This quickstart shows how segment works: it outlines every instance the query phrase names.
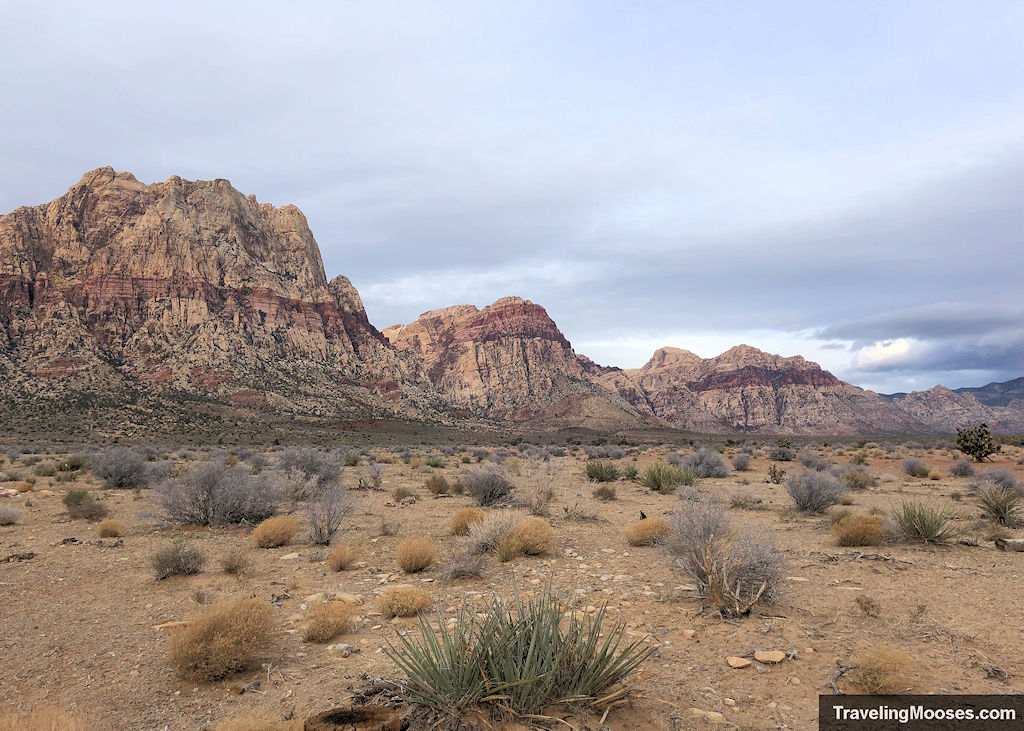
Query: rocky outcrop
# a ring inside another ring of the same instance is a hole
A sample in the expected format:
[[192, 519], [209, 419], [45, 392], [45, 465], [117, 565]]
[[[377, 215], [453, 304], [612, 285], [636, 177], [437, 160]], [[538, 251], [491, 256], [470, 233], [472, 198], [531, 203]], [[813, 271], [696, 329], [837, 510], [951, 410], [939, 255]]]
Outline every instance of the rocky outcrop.
[[942, 386], [936, 386], [925, 391], [913, 392], [893, 399], [892, 403], [899, 411], [927, 424], [934, 431], [952, 432], [956, 427], [965, 427], [985, 423], [994, 431], [1019, 433], [1024, 431], [1024, 401], [1018, 400], [1008, 402], [1005, 406], [989, 406], [981, 403], [975, 395], [965, 390], [953, 391]]
[[345, 277], [327, 281], [317, 245], [302, 213], [293, 206], [276, 207], [238, 193], [226, 180], [190, 182], [177, 177], [150, 186], [108, 167], [87, 173], [66, 195], [46, 205], [18, 209], [0, 218], [0, 387], [9, 398], [46, 397], [68, 392], [174, 392], [321, 415], [392, 412], [405, 416], [418, 414], [433, 396], [415, 361], [397, 353], [368, 321], [358, 294]]
[[608, 393], [592, 382], [569, 342], [541, 306], [517, 297], [505, 297], [482, 309], [467, 304], [426, 312], [413, 323], [385, 328], [383, 334], [395, 347], [415, 354], [423, 359], [425, 371], [442, 398], [471, 412], [514, 421], [597, 428], [619, 427], [643, 422], [646, 418], [614, 394]]

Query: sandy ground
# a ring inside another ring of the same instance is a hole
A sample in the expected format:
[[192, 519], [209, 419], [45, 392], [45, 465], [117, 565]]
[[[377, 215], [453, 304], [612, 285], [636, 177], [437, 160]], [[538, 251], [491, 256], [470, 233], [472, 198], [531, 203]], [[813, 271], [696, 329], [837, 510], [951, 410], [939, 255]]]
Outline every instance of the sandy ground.
[[[275, 718], [302, 718], [348, 700], [365, 675], [395, 677], [396, 669], [383, 650], [399, 631], [415, 631], [416, 619], [387, 621], [374, 611], [373, 596], [387, 586], [408, 582], [431, 590], [436, 610], [451, 616], [461, 601], [485, 604], [493, 593], [510, 596], [514, 580], [527, 593], [550, 581], [585, 607], [607, 604], [610, 618], [625, 622], [632, 636], [645, 638], [659, 650], [632, 682], [641, 697], [606, 718], [609, 729], [680, 729], [705, 727], [690, 709], [720, 712], [736, 728], [815, 729], [818, 693], [832, 693], [828, 683], [837, 666], [864, 644], [885, 643], [909, 652], [915, 662], [909, 690], [920, 693], [1024, 693], [1024, 615], [1019, 602], [1024, 553], [997, 552], [985, 538], [980, 512], [965, 488], [970, 479], [949, 477], [954, 451], [914, 450], [942, 479], [906, 478], [900, 464], [909, 451], [872, 451], [867, 468], [884, 482], [853, 494], [853, 510], [885, 509], [911, 498], [954, 508], [963, 534], [979, 539], [979, 547], [891, 544], [862, 549], [837, 548], [824, 517], [793, 514], [784, 487], [764, 482], [770, 461], [756, 456], [749, 471], [701, 481], [699, 489], [729, 503], [734, 494], [762, 498], [764, 510], [729, 509], [733, 521], [770, 532], [788, 560], [785, 599], [738, 621], [722, 621], [688, 587], [688, 579], [659, 547], [630, 548], [618, 531], [643, 511], [654, 517], [678, 509], [679, 497], [651, 493], [636, 483], [619, 481], [617, 501], [598, 502], [583, 475], [583, 452], [541, 463], [524, 459], [513, 465], [522, 492], [537, 484], [552, 484], [556, 493], [550, 519], [558, 538], [552, 555], [491, 564], [483, 579], [444, 582], [436, 568], [417, 575], [401, 575], [394, 562], [394, 548], [405, 535], [428, 535], [440, 545], [442, 558], [457, 550], [459, 540], [447, 534], [446, 521], [456, 509], [473, 503], [466, 495], [434, 499], [422, 486], [429, 468], [398, 462], [387, 465], [382, 491], [352, 490], [357, 507], [346, 521], [342, 540], [364, 552], [354, 569], [334, 574], [318, 559], [323, 550], [300, 542], [277, 549], [255, 549], [246, 529], [187, 529], [165, 521], [152, 491], [108, 490], [88, 475], [64, 486], [39, 476], [32, 492], [0, 499], [0, 506], [16, 506], [23, 512], [19, 524], [0, 528], [0, 558], [33, 552], [34, 558], [0, 563], [3, 598], [0, 676], [0, 703], [23, 708], [42, 702], [87, 715], [99, 729], [198, 729], [256, 708]], [[275, 601], [283, 632], [258, 668], [222, 682], [199, 684], [178, 680], [166, 662], [164, 622], [187, 619], [212, 602], [251, 595]], [[345, 659], [325, 646], [304, 644], [299, 633], [308, 596], [324, 592], [347, 592], [365, 599], [356, 630], [338, 639], [361, 650]], [[67, 518], [59, 497], [69, 485], [89, 487], [128, 529], [123, 541], [97, 539], [95, 524]], [[154, 581], [149, 559], [155, 550], [182, 536], [194, 542], [209, 558], [204, 574]], [[796, 653], [783, 663], [733, 670], [725, 657], [750, 655], [759, 649]], [[244, 548], [252, 564], [240, 578], [221, 573], [218, 559], [233, 548]], [[1019, 448], [1008, 447], [987, 467], [1009, 467], [1024, 481]], [[665, 459], [666, 449], [654, 449], [618, 462], [640, 466]], [[415, 503], [396, 505], [390, 491], [403, 484], [416, 492]], [[877, 618], [865, 615], [855, 600], [866, 595], [881, 605]], [[453, 457], [442, 471], [450, 479], [472, 467]], [[380, 536], [381, 517], [401, 525], [397, 536]], [[364, 467], [346, 468], [342, 483], [354, 488]], [[596, 520], [570, 520], [566, 507], [596, 514]], [[32, 474], [22, 456], [0, 467]], [[572, 721], [579, 728], [599, 728], [597, 718]], [[821, 455], [837, 464], [849, 460], [826, 449]], [[237, 692], [258, 680], [258, 692]], [[857, 692], [842, 678], [839, 687]]]

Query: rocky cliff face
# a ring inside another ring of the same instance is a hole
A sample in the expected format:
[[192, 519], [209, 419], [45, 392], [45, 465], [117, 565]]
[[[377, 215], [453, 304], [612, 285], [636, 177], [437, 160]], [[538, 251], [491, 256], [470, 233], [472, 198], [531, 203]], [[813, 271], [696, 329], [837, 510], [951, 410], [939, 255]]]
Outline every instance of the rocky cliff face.
[[426, 312], [409, 325], [397, 325], [384, 329], [383, 334], [395, 347], [415, 354], [423, 359], [425, 371], [442, 398], [468, 411], [519, 422], [556, 423], [561, 426], [588, 426], [592, 428], [607, 428], [642, 422], [646, 418], [615, 394], [607, 393], [590, 380], [586, 370], [567, 340], [541, 306], [517, 297], [505, 297], [482, 309], [469, 305], [462, 305]]
[[402, 400], [401, 414], [416, 413], [430, 395], [417, 363], [396, 353], [369, 323], [357, 292], [343, 276], [327, 282], [317, 245], [302, 213], [295, 206], [275, 207], [242, 195], [225, 180], [190, 182], [177, 177], [147, 186], [130, 175], [103, 168], [87, 173], [66, 195], [45, 205], [17, 209], [0, 220], [0, 388], [8, 398], [46, 397], [68, 392], [181, 392], [250, 405], [265, 405], [323, 415], [353, 412], [377, 413]]
[[993, 431], [1018, 433], [1024, 431], [1024, 400], [1009, 401], [1005, 406], [989, 406], [981, 403], [975, 395], [965, 390], [953, 391], [942, 386], [937, 386], [925, 391], [910, 393], [892, 400], [892, 404], [901, 412], [927, 424], [932, 430], [949, 432], [955, 428], [986, 423]]
[[923, 422], [898, 410], [877, 395], [842, 382], [833, 375], [801, 357], [784, 358], [741, 344], [714, 358], [704, 359], [688, 351], [663, 347], [641, 368], [599, 376], [599, 383], [637, 405], [645, 401], [652, 413], [678, 427], [700, 431], [733, 431], [763, 433], [813, 433], [830, 434], [910, 432], [928, 430]]

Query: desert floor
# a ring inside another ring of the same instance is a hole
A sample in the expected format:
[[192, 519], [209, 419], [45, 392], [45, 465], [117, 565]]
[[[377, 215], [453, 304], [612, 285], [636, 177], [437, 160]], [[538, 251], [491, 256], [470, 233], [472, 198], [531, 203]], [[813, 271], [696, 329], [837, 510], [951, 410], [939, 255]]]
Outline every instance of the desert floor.
[[[439, 544], [442, 560], [460, 547], [445, 525], [456, 508], [475, 504], [468, 495], [434, 497], [422, 487], [431, 469], [414, 456], [407, 464], [381, 447], [369, 452], [387, 460], [381, 490], [356, 488], [367, 463], [345, 468], [342, 480], [357, 505], [338, 538], [363, 552], [350, 571], [330, 572], [322, 559], [325, 550], [300, 540], [278, 549], [256, 549], [246, 528], [191, 528], [168, 522], [152, 490], [109, 490], [87, 472], [68, 484], [37, 476], [32, 491], [0, 497], [0, 506], [19, 508], [21, 521], [0, 531], [0, 578], [3, 596], [0, 674], [0, 704], [22, 709], [41, 702], [89, 717], [99, 729], [198, 729], [256, 710], [273, 719], [300, 719], [348, 700], [367, 677], [399, 676], [385, 649], [399, 632], [416, 632], [417, 619], [384, 620], [374, 607], [374, 596], [388, 586], [407, 583], [429, 589], [435, 611], [451, 617], [463, 601], [484, 606], [493, 595], [510, 596], [514, 583], [527, 594], [550, 582], [583, 608], [607, 605], [610, 619], [625, 622], [631, 637], [644, 637], [659, 650], [631, 681], [638, 697], [606, 718], [609, 729], [682, 729], [708, 726], [691, 709], [719, 712], [735, 728], [815, 729], [818, 693], [832, 693], [829, 683], [837, 667], [865, 645], [889, 644], [914, 658], [907, 689], [920, 693], [1024, 693], [1024, 614], [1019, 601], [1024, 554], [996, 551], [966, 478], [949, 477], [956, 451], [867, 447], [867, 466], [879, 486], [850, 493], [855, 511], [884, 510], [911, 498], [952, 509], [961, 534], [979, 544], [941, 547], [900, 542], [862, 548], [839, 548], [829, 532], [829, 517], [796, 514], [783, 485], [767, 483], [764, 449], [756, 451], [749, 471], [699, 481], [698, 490], [721, 499], [734, 523], [769, 531], [787, 560], [784, 598], [739, 620], [723, 621], [691, 588], [689, 579], [660, 547], [629, 547], [619, 530], [645, 514], [664, 517], [679, 509], [680, 497], [650, 492], [636, 482], [618, 481], [616, 501], [597, 501], [583, 473], [586, 457], [580, 448], [547, 461], [518, 456], [504, 461], [521, 496], [545, 484], [555, 488], [549, 519], [557, 534], [556, 549], [549, 555], [491, 563], [483, 578], [444, 582], [437, 567], [409, 576], [397, 569], [393, 551], [404, 536], [428, 536]], [[222, 682], [198, 684], [177, 678], [166, 659], [167, 622], [186, 620], [213, 602], [250, 595], [274, 601], [282, 631], [260, 666]], [[361, 597], [360, 616], [353, 631], [337, 639], [359, 649], [350, 656], [301, 640], [304, 613], [310, 604], [339, 591]], [[128, 529], [122, 540], [97, 538], [96, 524], [68, 518], [60, 498], [67, 487], [88, 487]], [[150, 563], [153, 551], [183, 537], [208, 556], [204, 573], [155, 581]], [[725, 658], [779, 649], [791, 655], [784, 662], [731, 669]], [[1005, 466], [1024, 481], [1020, 447], [1007, 447], [978, 471]], [[236, 547], [246, 552], [250, 567], [238, 577], [222, 573], [218, 559]], [[621, 466], [664, 462], [669, 450], [657, 446], [615, 461]], [[909, 478], [900, 462], [909, 455], [920, 456], [941, 479]], [[32, 476], [35, 455], [11, 453], [0, 469]], [[457, 452], [440, 470], [450, 480], [480, 464], [463, 464]], [[856, 449], [825, 448], [818, 454], [836, 464], [847, 463]], [[762, 499], [755, 509], [735, 507], [734, 495]], [[600, 728], [600, 718], [569, 718], [577, 728]], [[393, 490], [404, 485], [416, 498], [396, 504]], [[877, 601], [877, 617], [864, 612], [862, 597]], [[381, 535], [382, 519], [397, 526], [397, 535]], [[192, 460], [224, 456], [199, 450], [187, 455]], [[796, 461], [780, 464], [790, 472], [802, 469]], [[858, 692], [844, 677], [838, 687]], [[165, 457], [180, 463], [181, 451]], [[258, 690], [238, 692], [258, 681]]]

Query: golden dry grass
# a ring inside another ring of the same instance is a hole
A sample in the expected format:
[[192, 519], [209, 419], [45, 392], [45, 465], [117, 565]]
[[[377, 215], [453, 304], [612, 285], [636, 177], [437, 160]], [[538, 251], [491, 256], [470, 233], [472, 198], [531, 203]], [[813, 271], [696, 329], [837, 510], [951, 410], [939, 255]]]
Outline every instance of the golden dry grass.
[[34, 487], [32, 483], [22, 481], [14, 484], [14, 488], [17, 492], [22, 493], [34, 491]]
[[464, 536], [468, 535], [471, 525], [483, 521], [486, 515], [484, 511], [478, 508], [468, 507], [460, 509], [453, 514], [448, 523], [449, 532], [453, 535], [460, 536]]
[[395, 586], [384, 591], [377, 597], [376, 604], [379, 611], [387, 618], [413, 616], [429, 608], [432, 603], [432, 597], [428, 591], [410, 586]]
[[353, 605], [344, 601], [331, 601], [310, 607], [308, 614], [308, 622], [303, 635], [304, 641], [314, 643], [325, 643], [348, 631], [356, 611]]
[[97, 531], [100, 538], [117, 537], [124, 535], [125, 531], [124, 525], [119, 520], [109, 518], [100, 522], [97, 527]]
[[529, 517], [517, 523], [510, 536], [501, 542], [496, 550], [500, 561], [508, 561], [518, 555], [541, 555], [549, 553], [554, 546], [555, 540], [554, 530], [544, 519], [537, 517]]
[[669, 524], [663, 518], [645, 518], [624, 528], [622, 532], [630, 546], [649, 546], [654, 545], [664, 539], [669, 533]]
[[243, 573], [247, 568], [249, 564], [248, 558], [242, 550], [235, 549], [230, 551], [221, 558], [221, 566], [224, 572], [233, 575], [238, 575]]
[[873, 694], [896, 694], [907, 688], [911, 682], [912, 659], [908, 653], [887, 645], [874, 645], [858, 650], [851, 660], [851, 667], [846, 676], [863, 691]]
[[286, 545], [298, 532], [300, 528], [299, 522], [295, 518], [288, 516], [276, 516], [267, 519], [257, 525], [252, 534], [255, 545], [260, 548], [272, 548]]
[[75, 716], [70, 715], [58, 709], [46, 706], [41, 706], [22, 713], [14, 710], [0, 709], [0, 731], [90, 731], [94, 726]]
[[301, 720], [281, 721], [272, 719], [269, 712], [253, 711], [238, 717], [221, 721], [214, 727], [215, 731], [301, 731], [305, 722]]
[[218, 605], [208, 609], [169, 638], [170, 663], [180, 677], [198, 680], [215, 680], [224, 678], [246, 669], [251, 665], [256, 654], [266, 648], [270, 643], [275, 622], [273, 606], [265, 600], [251, 598]]
[[358, 553], [346, 544], [340, 543], [333, 546], [327, 558], [327, 565], [333, 571], [343, 571], [349, 568], [357, 559]]
[[860, 514], [854, 514], [842, 518], [831, 527], [831, 534], [836, 540], [838, 545], [850, 547], [857, 546], [872, 546], [881, 544], [883, 536], [883, 520], [881, 516]]
[[425, 570], [435, 562], [438, 554], [437, 545], [427, 537], [410, 537], [403, 540], [396, 549], [395, 558], [397, 564], [405, 573], [414, 573]]

